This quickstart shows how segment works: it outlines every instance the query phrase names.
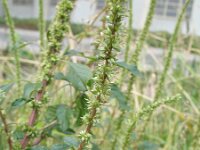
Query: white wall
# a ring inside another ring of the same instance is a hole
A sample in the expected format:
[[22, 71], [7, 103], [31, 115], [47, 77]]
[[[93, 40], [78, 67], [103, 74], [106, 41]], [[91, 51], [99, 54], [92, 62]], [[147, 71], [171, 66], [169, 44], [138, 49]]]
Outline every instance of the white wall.
[[[25, 5], [27, 6], [21, 5], [14, 5], [13, 2], [15, 0], [8, 0], [8, 5], [11, 11], [10, 12], [12, 16], [12, 17], [21, 18], [32, 18], [36, 17], [35, 11], [34, 10], [34, 6], [31, 5]], [[37, 0], [34, 0], [35, 2]], [[34, 5], [35, 5], [35, 3], [34, 1]]]
[[[167, 19], [154, 17], [154, 18], [151, 25], [150, 30], [151, 31], [165, 31], [171, 33], [175, 32], [174, 31], [175, 25], [176, 27], [177, 18], [175, 19], [176, 18], [171, 18]], [[187, 33], [187, 28], [186, 21], [183, 21], [182, 24], [181, 32], [185, 34]]]
[[200, 0], [195, 0], [194, 3], [193, 7], [193, 11], [191, 21], [191, 30], [192, 34], [200, 35]]
[[144, 25], [146, 16], [147, 16], [148, 11], [150, 2], [150, 0], [133, 0], [133, 28], [136, 29], [142, 29]]
[[[96, 5], [95, 0], [77, 0], [74, 10], [72, 13], [71, 18], [72, 22], [76, 23], [80, 23], [87, 24], [89, 20], [91, 20], [96, 15], [99, 10], [96, 10]], [[133, 0], [133, 28], [136, 29], [142, 29], [149, 9], [150, 1], [152, 0]], [[13, 5], [11, 2], [14, 0], [8, 0], [9, 2], [9, 7], [11, 11], [11, 15], [14, 17], [23, 18], [37, 18], [38, 16], [38, 0], [34, 0], [34, 6], [27, 6]], [[155, 16], [154, 16], [151, 27], [150, 26], [150, 31], [166, 31], [170, 33], [173, 33], [174, 29], [177, 19], [173, 19], [159, 18]], [[193, 10], [191, 18], [190, 26], [191, 30], [190, 33], [198, 35], [200, 35], [200, 18], [199, 14], [200, 6], [200, 0], [194, 0], [193, 6]], [[44, 12], [45, 18], [49, 19], [48, 20], [52, 19], [55, 13], [55, 7], [50, 5], [48, 0], [44, 0], [44, 7], [45, 5]], [[184, 21], [182, 24], [182, 32], [186, 34], [186, 24]], [[96, 21], [98, 22], [94, 25], [100, 25], [101, 21]]]
[[95, 1], [89, 0], [78, 0], [76, 3], [74, 10], [72, 14], [71, 20], [72, 22], [81, 23], [87, 24], [89, 20], [90, 21], [92, 19], [95, 14], [96, 10], [96, 6]]

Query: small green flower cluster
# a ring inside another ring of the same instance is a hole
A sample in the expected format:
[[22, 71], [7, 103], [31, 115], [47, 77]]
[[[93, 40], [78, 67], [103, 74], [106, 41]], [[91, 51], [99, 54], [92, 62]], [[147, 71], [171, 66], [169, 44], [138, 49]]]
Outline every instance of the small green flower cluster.
[[16, 36], [14, 23], [11, 17], [10, 12], [8, 6], [7, 0], [4, 0], [2, 1], [5, 14], [6, 18], [6, 22], [9, 28], [10, 32], [11, 41], [12, 45], [12, 49], [14, 53], [16, 68], [16, 77], [18, 89], [17, 88], [18, 92], [18, 97], [21, 93], [21, 69], [20, 58], [19, 49], [17, 47], [17, 38]]
[[121, 28], [122, 22], [122, 20], [124, 16], [124, 0], [109, 0], [108, 3], [109, 9], [108, 16], [106, 16], [106, 23], [107, 23], [104, 31], [102, 31], [100, 35], [102, 40], [100, 40], [95, 44], [98, 44], [98, 49], [100, 52], [99, 57], [98, 57], [100, 61], [102, 61], [98, 66], [95, 72], [95, 74], [93, 80], [93, 84], [91, 88], [87, 93], [89, 98], [87, 99], [88, 103], [88, 105], [89, 113], [84, 116], [83, 119], [85, 123], [87, 126], [85, 130], [86, 131], [81, 131], [80, 137], [82, 140], [81, 144], [79, 146], [79, 150], [83, 149], [85, 146], [90, 140], [88, 134], [90, 134], [91, 129], [95, 122], [97, 122], [97, 121], [101, 107], [103, 103], [107, 102], [108, 97], [110, 92], [110, 80], [113, 76], [113, 70], [114, 64], [116, 60], [116, 55], [120, 48], [119, 49], [119, 44], [121, 40], [121, 32], [119, 32]]
[[[49, 84], [51, 80], [53, 70], [57, 63], [58, 59], [58, 54], [61, 49], [61, 44], [65, 34], [68, 30], [69, 23], [71, 11], [72, 11], [73, 5], [70, 0], [62, 0], [58, 3], [57, 8], [56, 15], [49, 29], [47, 36], [47, 41], [48, 45], [43, 62], [42, 63], [41, 82], [42, 85], [40, 90], [38, 91], [37, 91], [35, 100], [32, 104], [33, 109], [31, 115], [29, 119], [29, 126], [34, 126], [34, 124], [38, 116], [38, 110], [43, 104], [47, 102], [45, 94], [46, 94], [46, 88]], [[26, 148], [28, 143], [30, 139], [28, 134], [25, 134], [23, 139], [21, 143], [21, 148]], [[42, 100], [46, 100], [43, 103]]]
[[161, 100], [157, 100], [152, 104], [147, 106], [142, 109], [137, 113], [136, 113], [131, 121], [131, 123], [130, 123], [123, 142], [123, 148], [121, 149], [126, 150], [127, 146], [129, 143], [130, 136], [138, 120], [142, 118], [148, 118], [151, 113], [157, 108], [161, 105], [164, 104], [169, 104], [173, 102], [178, 101], [182, 98], [181, 97], [180, 95], [175, 95], [177, 96], [170, 97], [166, 99]]
[[42, 51], [45, 47], [45, 28], [44, 13], [43, 8], [44, 4], [43, 6], [43, 0], [39, 0], [39, 24], [40, 38], [40, 47]]
[[73, 6], [73, 4], [68, 0], [61, 0], [57, 6], [57, 12], [53, 22], [47, 34], [48, 50], [46, 51], [45, 58], [43, 61], [42, 66], [42, 79], [47, 79], [45, 80], [50, 81], [51, 78], [50, 71], [55, 64], [57, 63], [58, 59], [59, 58], [55, 55], [61, 50], [61, 44], [65, 34], [68, 30], [68, 26], [70, 18], [70, 14], [72, 10]]

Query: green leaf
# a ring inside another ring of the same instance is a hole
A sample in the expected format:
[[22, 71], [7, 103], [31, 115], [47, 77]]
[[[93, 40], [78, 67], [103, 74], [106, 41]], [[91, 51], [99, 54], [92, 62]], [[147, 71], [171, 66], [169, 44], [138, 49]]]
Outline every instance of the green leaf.
[[29, 149], [31, 150], [48, 150], [48, 148], [44, 146], [41, 146], [37, 145], [39, 146], [34, 146]]
[[117, 100], [119, 104], [119, 108], [122, 110], [126, 110], [130, 108], [129, 107], [127, 103], [127, 99], [124, 95], [123, 93], [116, 84], [111, 84], [111, 97], [113, 97]]
[[13, 134], [13, 138], [16, 140], [20, 140], [23, 139], [24, 135], [24, 132], [22, 130], [18, 129], [16, 129]]
[[14, 47], [15, 51], [17, 48], [18, 50], [24, 48], [30, 44], [33, 44], [29, 42], [30, 43], [26, 42], [17, 42], [16, 47]]
[[54, 77], [56, 80], [67, 80], [66, 76], [62, 73], [60, 72], [59, 72], [55, 74]]
[[29, 99], [27, 98], [31, 98], [31, 97], [33, 93], [33, 92], [38, 91], [41, 87], [42, 86], [41, 83], [27, 83], [24, 88], [24, 90], [23, 97]]
[[77, 114], [77, 118], [76, 123], [78, 126], [82, 125], [83, 121], [82, 123], [82, 117], [88, 112], [87, 105], [87, 101], [86, 99], [88, 98], [86, 94], [82, 93], [76, 98], [76, 105], [75, 110]]
[[87, 82], [92, 78], [92, 73], [89, 68], [85, 65], [75, 63], [71, 63], [71, 61], [68, 66], [68, 71], [66, 76], [67, 80], [68, 81], [77, 89], [81, 91], [83, 91], [87, 90], [86, 87]]
[[1, 93], [0, 94], [0, 105], [4, 102], [6, 98], [5, 97], [5, 93], [6, 93], [12, 88], [13, 84], [14, 83], [10, 83], [10, 84], [1, 85], [0, 88]]
[[139, 145], [138, 149], [141, 150], [158, 150], [159, 149], [159, 145], [150, 141], [145, 141], [140, 144]]
[[2, 85], [0, 86], [0, 90], [2, 90], [2, 91], [7, 93], [12, 87], [14, 84], [13, 83], [9, 83], [9, 84]]
[[27, 103], [31, 101], [31, 99], [22, 98], [18, 98], [20, 99], [17, 99], [13, 102], [11, 104], [12, 107], [18, 107], [22, 106]]
[[73, 56], [84, 56], [84, 53], [82, 52], [80, 52], [76, 50], [68, 50], [70, 51], [66, 51], [64, 54], [64, 55]]
[[67, 150], [69, 147], [65, 144], [54, 144], [53, 146], [52, 144], [51, 150]]
[[49, 106], [47, 107], [47, 111], [45, 113], [44, 117], [46, 122], [49, 123], [55, 120], [56, 120], [57, 116], [56, 118], [56, 113], [57, 105], [55, 106]]
[[64, 54], [64, 55], [73, 56], [80, 56], [88, 59], [92, 61], [96, 61], [98, 59], [95, 57], [87, 56], [82, 52], [80, 52], [76, 50], [68, 50], [70, 51], [66, 51]]
[[64, 131], [68, 129], [70, 124], [71, 110], [67, 107], [63, 105], [59, 105], [56, 110], [56, 114], [58, 121], [58, 123], [62, 131]]
[[73, 129], [69, 128], [67, 130], [63, 131], [59, 128], [57, 129], [60, 133], [61, 132], [67, 135], [71, 135], [75, 134], [75, 131]]
[[76, 137], [68, 136], [66, 137], [64, 137], [64, 143], [71, 148], [73, 148], [78, 147], [79, 143], [78, 139]]
[[93, 143], [92, 144], [92, 150], [100, 150], [99, 146], [97, 144]]
[[128, 64], [125, 62], [116, 62], [116, 65], [125, 69], [131, 72], [132, 75], [141, 77], [142, 75], [141, 71], [140, 73], [139, 71], [135, 65], [133, 64]]

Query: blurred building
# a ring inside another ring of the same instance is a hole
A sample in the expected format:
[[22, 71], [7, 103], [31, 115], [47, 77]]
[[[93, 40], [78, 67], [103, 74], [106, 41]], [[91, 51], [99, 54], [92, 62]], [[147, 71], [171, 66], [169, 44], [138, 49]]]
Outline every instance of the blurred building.
[[[155, 10], [155, 14], [153, 20], [150, 30], [153, 31], [165, 31], [171, 33], [173, 32], [177, 19], [179, 13], [182, 7], [186, 0], [157, 0], [157, 5]], [[101, 11], [105, 4], [105, 0], [77, 0], [75, 8], [71, 16], [72, 22], [77, 23], [81, 23], [86, 24], [94, 18], [97, 13]], [[12, 16], [16, 18], [38, 18], [38, 0], [8, 0]], [[184, 20], [182, 24], [182, 32], [185, 33], [200, 35], [200, 19], [199, 15], [200, 5], [200, 0], [192, 0], [188, 8], [187, 9], [186, 14]], [[134, 19], [133, 28], [136, 29], [142, 29], [148, 12], [149, 5], [151, 0], [133, 0], [133, 21]], [[59, 0], [44, 0], [44, 7], [45, 5], [44, 12], [45, 18], [49, 20], [54, 16], [55, 10], [55, 6]], [[3, 11], [0, 5], [0, 16], [3, 16]], [[97, 21], [96, 25], [100, 25], [101, 21]]]

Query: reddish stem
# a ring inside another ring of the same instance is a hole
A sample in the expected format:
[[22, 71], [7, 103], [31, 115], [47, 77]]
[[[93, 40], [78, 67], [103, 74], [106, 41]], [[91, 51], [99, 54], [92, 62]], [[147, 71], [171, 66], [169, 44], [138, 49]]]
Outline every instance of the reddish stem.
[[[41, 90], [38, 91], [35, 98], [35, 101], [41, 101], [43, 97], [45, 90], [48, 84], [47, 80], [43, 80], [42, 83], [42, 85]], [[34, 124], [37, 118], [38, 110], [37, 108], [33, 108], [33, 109], [29, 118], [28, 125], [28, 126], [32, 127]], [[26, 133], [25, 135], [22, 141], [21, 140], [21, 145], [22, 149], [25, 149], [28, 144], [29, 140], [29, 137]]]

